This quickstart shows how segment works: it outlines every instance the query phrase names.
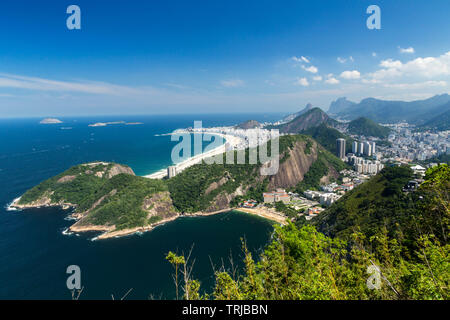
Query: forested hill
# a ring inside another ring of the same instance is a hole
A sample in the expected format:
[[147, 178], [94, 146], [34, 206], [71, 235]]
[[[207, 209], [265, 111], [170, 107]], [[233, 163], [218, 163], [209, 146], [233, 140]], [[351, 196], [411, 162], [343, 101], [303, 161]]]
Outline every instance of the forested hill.
[[244, 241], [243, 246], [245, 270], [240, 276], [226, 272], [225, 268], [215, 272], [216, 284], [210, 295], [200, 296], [199, 289], [202, 283], [191, 278], [184, 287], [192, 299], [248, 299], [252, 300], [273, 299], [277, 300], [300, 299], [314, 300], [323, 299], [376, 299], [410, 300], [415, 299], [449, 299], [450, 269], [449, 216], [450, 170], [446, 164], [428, 170], [425, 181], [415, 193], [405, 193], [401, 191], [403, 184], [412, 176], [408, 167], [387, 168], [371, 180], [339, 200], [318, 221], [319, 227], [332, 237], [319, 232], [314, 225], [306, 225], [277, 227], [271, 241], [256, 261], [249, 252]]
[[302, 132], [303, 134], [311, 136], [313, 138], [325, 148], [333, 154], [337, 154], [337, 148], [336, 139], [342, 138], [346, 140], [346, 153], [352, 152], [352, 143], [354, 140], [350, 137], [333, 128], [330, 127], [325, 124], [318, 125], [320, 126], [310, 128]]
[[245, 153], [246, 164], [226, 164], [225, 158], [222, 164], [198, 164], [188, 168], [168, 181], [170, 193], [176, 208], [181, 212], [189, 213], [198, 211], [209, 212], [226, 209], [245, 199], [254, 199], [262, 201], [262, 193], [277, 188], [318, 188], [321, 179], [330, 180], [338, 179], [339, 171], [346, 167], [344, 163], [325, 149], [312, 138], [304, 135], [288, 135], [280, 137], [280, 160], [279, 167], [275, 175], [264, 176], [260, 174], [261, 163], [249, 164], [249, 149]]
[[383, 139], [387, 138], [391, 130], [387, 127], [382, 126], [369, 119], [364, 117], [359, 118], [352, 121], [348, 124], [348, 133], [352, 134], [360, 136], [360, 135], [368, 137], [377, 137]]
[[289, 133], [298, 134], [303, 132], [303, 131], [313, 127], [316, 127], [322, 124], [332, 124], [336, 121], [328, 116], [322, 109], [315, 107], [300, 115], [295, 118], [289, 122], [273, 127], [278, 130], [282, 133]]
[[314, 222], [318, 227], [321, 232], [331, 236], [337, 236], [349, 239], [350, 235], [357, 231], [361, 231], [368, 237], [372, 236], [385, 227], [393, 235], [396, 231], [398, 224], [406, 224], [403, 220], [414, 212], [412, 204], [414, 204], [411, 194], [402, 192], [402, 188], [413, 178], [413, 173], [411, 169], [405, 165], [401, 167], [387, 167], [367, 182], [349, 192], [317, 218]]
[[135, 176], [133, 171], [127, 166], [113, 163], [95, 162], [75, 166], [54, 177], [47, 180], [27, 191], [15, 205], [22, 209], [46, 206], [61, 206], [73, 207], [73, 216], [79, 221], [70, 228], [84, 230], [101, 230], [111, 232], [139, 227], [149, 226], [162, 220], [177, 215], [170, 199], [165, 181], [148, 179], [143, 177]]

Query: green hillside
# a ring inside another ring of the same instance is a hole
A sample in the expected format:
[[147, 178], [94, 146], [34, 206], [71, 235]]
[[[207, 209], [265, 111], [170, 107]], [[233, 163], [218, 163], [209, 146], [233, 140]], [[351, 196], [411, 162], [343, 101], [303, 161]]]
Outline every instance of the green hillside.
[[[431, 119], [422, 125], [421, 126], [422, 129], [428, 129], [440, 131], [450, 130], [450, 110], [448, 110], [443, 113], [442, 113]], [[450, 103], [447, 105], [450, 106]]]
[[146, 221], [148, 213], [141, 208], [145, 198], [159, 192], [167, 192], [168, 188], [165, 182], [161, 180], [154, 180], [135, 176], [131, 169], [125, 166], [111, 163], [93, 163], [91, 164], [83, 164], [75, 166], [58, 175], [47, 180], [26, 192], [20, 199], [19, 204], [23, 206], [56, 205], [68, 204], [74, 207], [74, 212], [80, 214], [87, 213], [82, 223], [88, 224], [114, 226], [118, 230], [140, 226], [156, 221], [154, 217], [151, 221]]
[[298, 116], [291, 121], [274, 127], [272, 128], [278, 129], [282, 133], [289, 133], [298, 134], [310, 128], [320, 126], [318, 125], [329, 123], [335, 121], [328, 116], [322, 109], [315, 107], [304, 113]]
[[[188, 168], [168, 181], [169, 188], [174, 205], [180, 212], [214, 211], [214, 209], [221, 209], [226, 198], [232, 198], [231, 203], [236, 205], [236, 201], [246, 198], [251, 198], [262, 201], [262, 192], [266, 191], [270, 176], [260, 176], [260, 170], [261, 164], [258, 159], [258, 164], [248, 164], [249, 151], [247, 148], [245, 158], [247, 164], [226, 164], [225, 157], [222, 164], [212, 164], [200, 163]], [[302, 142], [305, 146], [303, 151], [306, 155], [313, 146], [313, 141], [310, 137], [302, 135], [286, 135], [279, 138], [280, 165], [285, 164], [289, 157], [289, 150], [293, 149], [297, 142]], [[324, 174], [322, 176], [314, 175], [314, 184], [319, 179], [328, 174], [328, 167], [334, 167], [338, 171], [345, 167], [345, 164], [327, 151], [318, 146], [318, 159], [314, 162], [322, 168], [320, 172]], [[243, 190], [247, 190], [245, 196], [232, 194], [240, 187]], [[267, 148], [270, 151], [270, 141]], [[223, 200], [219, 200], [222, 195]]]
[[364, 117], [359, 118], [354, 120], [350, 122], [348, 126], [348, 130], [350, 134], [367, 136], [376, 137], [383, 139], [387, 138], [391, 130], [388, 128], [380, 125], [369, 119]]
[[333, 154], [337, 154], [337, 148], [336, 139], [342, 138], [346, 140], [346, 153], [351, 152], [351, 148], [353, 139], [343, 134], [339, 131], [326, 125], [327, 124], [322, 124], [318, 126], [310, 128], [302, 132], [303, 134], [311, 136], [313, 138], [325, 148]]
[[415, 193], [406, 194], [401, 191], [403, 184], [412, 176], [408, 167], [388, 168], [368, 182], [347, 195], [326, 211], [319, 221], [332, 236], [319, 232], [314, 225], [276, 227], [272, 239], [256, 262], [243, 240], [244, 269], [242, 273], [228, 272], [227, 265], [214, 272], [216, 283], [210, 294], [201, 296], [199, 292], [202, 283], [190, 277], [181, 285], [186, 298], [193, 299], [246, 300], [318, 300], [373, 300], [449, 299], [450, 269], [449, 214], [450, 169], [444, 165], [427, 171], [426, 180]]

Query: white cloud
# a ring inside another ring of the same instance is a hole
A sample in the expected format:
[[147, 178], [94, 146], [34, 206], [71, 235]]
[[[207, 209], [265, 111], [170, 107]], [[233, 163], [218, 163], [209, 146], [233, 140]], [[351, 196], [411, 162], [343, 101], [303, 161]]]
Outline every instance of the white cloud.
[[318, 72], [318, 68], [314, 66], [306, 67], [302, 65], [302, 67], [304, 70], [309, 72], [315, 74]]
[[376, 52], [372, 52], [372, 57], [376, 57], [377, 55], [377, 53]]
[[339, 57], [338, 56], [337, 61], [342, 64], [346, 63], [347, 61], [354, 62], [354, 58], [351, 56], [347, 57], [349, 58], [345, 58]]
[[450, 76], [450, 51], [438, 57], [433, 57], [417, 58], [404, 63], [398, 60], [394, 60], [390, 59], [382, 61], [379, 65], [383, 68], [368, 75], [372, 78], [380, 80], [383, 79], [389, 79], [396, 78], [401, 76], [417, 78], [417, 77], [428, 78], [432, 78], [442, 76]]
[[406, 53], [411, 54], [415, 53], [415, 51], [413, 47], [404, 48], [398, 47], [399, 48], [399, 52], [402, 53]]
[[330, 84], [339, 84], [340, 82], [339, 80], [333, 77], [329, 77], [326, 81], [325, 79], [325, 83]]
[[221, 81], [221, 85], [228, 88], [238, 87], [242, 87], [245, 83], [243, 80], [239, 79], [232, 79], [228, 80], [225, 80]]
[[344, 79], [350, 80], [351, 79], [359, 79], [360, 77], [360, 72], [356, 70], [351, 70], [353, 71], [345, 71], [340, 74], [340, 77]]
[[298, 78], [296, 82], [295, 83], [295, 84], [303, 86], [309, 86], [309, 83], [307, 79], [305, 78]]
[[92, 94], [121, 95], [141, 93], [141, 91], [135, 88], [102, 82], [82, 81], [75, 82], [52, 80], [41, 78], [0, 73], [0, 87], [4, 87], [20, 89], [34, 90], [39, 91], [76, 92]]
[[382, 85], [387, 88], [404, 89], [421, 89], [433, 87], [447, 87], [447, 84], [448, 85], [446, 81], [424, 81], [426, 82], [406, 83], [389, 83]]
[[380, 66], [384, 68], [400, 68], [402, 66], [402, 62], [398, 60], [395, 61], [391, 59], [386, 59], [388, 60], [383, 60], [380, 62]]
[[293, 60], [296, 62], [299, 62], [310, 63], [309, 59], [307, 59], [307, 58], [303, 56], [299, 57], [293, 56], [292, 59]]
[[322, 81], [322, 76], [314, 76], [313, 79], [315, 81]]

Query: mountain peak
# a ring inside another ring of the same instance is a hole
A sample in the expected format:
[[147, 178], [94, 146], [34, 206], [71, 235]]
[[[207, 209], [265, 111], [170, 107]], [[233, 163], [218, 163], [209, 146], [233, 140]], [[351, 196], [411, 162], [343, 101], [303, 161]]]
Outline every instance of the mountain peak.
[[330, 118], [321, 108], [313, 107], [304, 113], [296, 117], [289, 122], [279, 126], [280, 132], [285, 133], [298, 133], [308, 129], [312, 127], [316, 127], [322, 124], [330, 122]]
[[303, 109], [298, 112], [289, 115], [284, 118], [283, 119], [284, 122], [289, 122], [296, 118], [297, 117], [305, 113], [314, 108], [312, 104], [311, 103], [307, 103], [307, 104]]

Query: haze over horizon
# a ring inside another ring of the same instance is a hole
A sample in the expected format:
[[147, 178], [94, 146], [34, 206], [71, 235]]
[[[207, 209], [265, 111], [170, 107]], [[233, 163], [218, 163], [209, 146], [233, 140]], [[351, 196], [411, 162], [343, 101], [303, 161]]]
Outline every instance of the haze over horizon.
[[34, 2], [20, 1], [0, 4], [0, 33], [3, 40], [0, 46], [0, 118], [62, 116], [215, 113], [298, 112], [308, 103], [327, 110], [331, 102], [342, 96], [354, 102], [370, 97], [389, 100], [419, 100], [450, 92], [450, 26], [448, 22], [449, 2], [430, 3], [426, 1], [416, 1], [413, 6], [407, 0], [377, 2], [381, 9], [381, 30], [369, 30], [366, 26], [367, 8], [373, 1], [344, 2], [340, 1], [277, 2], [261, 1], [214, 3], [207, 1], [192, 3], [177, 1], [169, 3], [143, 3], [137, 0], [109, 2], [75, 1], [81, 9], [81, 30], [67, 30], [66, 23], [68, 2], [55, 3], [48, 0]]

